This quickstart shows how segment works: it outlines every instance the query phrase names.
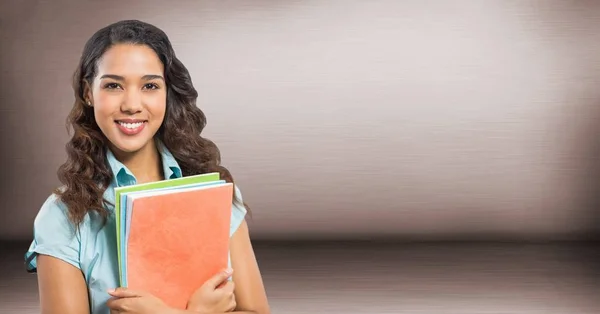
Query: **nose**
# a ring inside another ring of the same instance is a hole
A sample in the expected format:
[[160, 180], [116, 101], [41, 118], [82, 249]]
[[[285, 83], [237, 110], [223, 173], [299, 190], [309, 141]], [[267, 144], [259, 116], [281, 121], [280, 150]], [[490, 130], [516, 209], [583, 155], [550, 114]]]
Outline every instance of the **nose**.
[[137, 113], [141, 111], [143, 105], [142, 103], [142, 99], [140, 91], [130, 89], [130, 90], [126, 91], [126, 94], [121, 104], [121, 111], [124, 112], [132, 114]]

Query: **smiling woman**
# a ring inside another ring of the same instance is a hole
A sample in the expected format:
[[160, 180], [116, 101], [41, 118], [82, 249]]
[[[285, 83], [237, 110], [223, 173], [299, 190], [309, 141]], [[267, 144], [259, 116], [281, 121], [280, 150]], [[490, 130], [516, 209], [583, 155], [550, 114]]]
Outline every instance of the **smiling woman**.
[[99, 79], [94, 81], [91, 86], [86, 84], [86, 96], [89, 105], [94, 107], [94, 113], [98, 126], [109, 141], [110, 147], [117, 156], [146, 149], [155, 150], [153, 143], [150, 139], [156, 134], [164, 119], [166, 108], [166, 98], [167, 91], [162, 74], [164, 70], [161, 62], [155, 51], [146, 46], [131, 44], [119, 44], [108, 49], [98, 63], [98, 73]]
[[176, 57], [168, 38], [159, 28], [143, 22], [128, 20], [109, 25], [95, 33], [86, 44], [74, 77], [75, 103], [67, 119], [74, 132], [66, 147], [68, 158], [58, 171], [62, 186], [45, 201], [35, 220], [35, 238], [26, 254], [28, 271], [37, 271], [42, 313], [117, 313], [128, 314], [222, 313], [226, 312], [269, 313], [267, 298], [245, 220], [247, 209], [237, 185], [232, 200], [230, 255], [232, 269], [225, 270], [199, 286], [197, 292], [190, 297], [187, 310], [182, 311], [167, 307], [161, 300], [144, 291], [132, 291], [119, 287], [115, 232], [115, 218], [113, 214], [114, 192], [116, 187], [217, 171], [225, 181], [233, 182], [233, 178], [227, 169], [220, 165], [220, 152], [214, 144], [200, 135], [206, 123], [205, 115], [196, 105], [197, 93], [186, 68]]

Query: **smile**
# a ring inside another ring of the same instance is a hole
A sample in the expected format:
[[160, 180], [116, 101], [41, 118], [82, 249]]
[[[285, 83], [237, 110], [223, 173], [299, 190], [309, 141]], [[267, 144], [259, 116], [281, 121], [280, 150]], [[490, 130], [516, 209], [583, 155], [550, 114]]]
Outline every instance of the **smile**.
[[118, 123], [122, 126], [123, 126], [129, 129], [135, 129], [141, 126], [144, 122], [129, 123], [121, 122], [116, 122]]
[[141, 132], [144, 128], [147, 122], [146, 120], [132, 120], [128, 119], [126, 120], [115, 120], [116, 125], [117, 123], [118, 128], [123, 134], [128, 135], [135, 135]]

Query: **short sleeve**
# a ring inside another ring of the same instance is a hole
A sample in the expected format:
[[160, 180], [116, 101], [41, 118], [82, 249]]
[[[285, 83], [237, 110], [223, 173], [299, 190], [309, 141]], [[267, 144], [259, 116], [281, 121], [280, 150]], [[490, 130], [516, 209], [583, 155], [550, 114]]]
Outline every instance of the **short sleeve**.
[[230, 236], [232, 236], [237, 230], [244, 220], [247, 212], [247, 210], [243, 204], [243, 200], [241, 192], [237, 185], [234, 185], [234, 190], [236, 201], [232, 205], [232, 209], [230, 227]]
[[34, 227], [33, 232], [34, 238], [28, 250], [25, 255], [26, 268], [28, 272], [37, 272], [37, 266], [36, 256], [40, 254], [48, 255], [62, 260], [78, 268], [81, 268], [79, 260], [80, 243], [80, 239], [77, 235], [74, 227], [68, 218], [66, 207], [58, 198], [54, 193], [43, 204], [34, 221]]

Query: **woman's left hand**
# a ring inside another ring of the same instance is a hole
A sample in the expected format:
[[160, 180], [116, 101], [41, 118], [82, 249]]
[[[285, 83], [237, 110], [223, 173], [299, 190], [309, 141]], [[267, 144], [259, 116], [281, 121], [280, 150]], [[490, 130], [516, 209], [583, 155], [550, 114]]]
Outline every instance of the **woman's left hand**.
[[113, 297], [107, 302], [107, 306], [111, 309], [111, 313], [128, 314], [155, 314], [169, 313], [170, 309], [163, 301], [147, 292], [130, 290], [121, 287], [114, 290], [109, 290], [108, 293]]

